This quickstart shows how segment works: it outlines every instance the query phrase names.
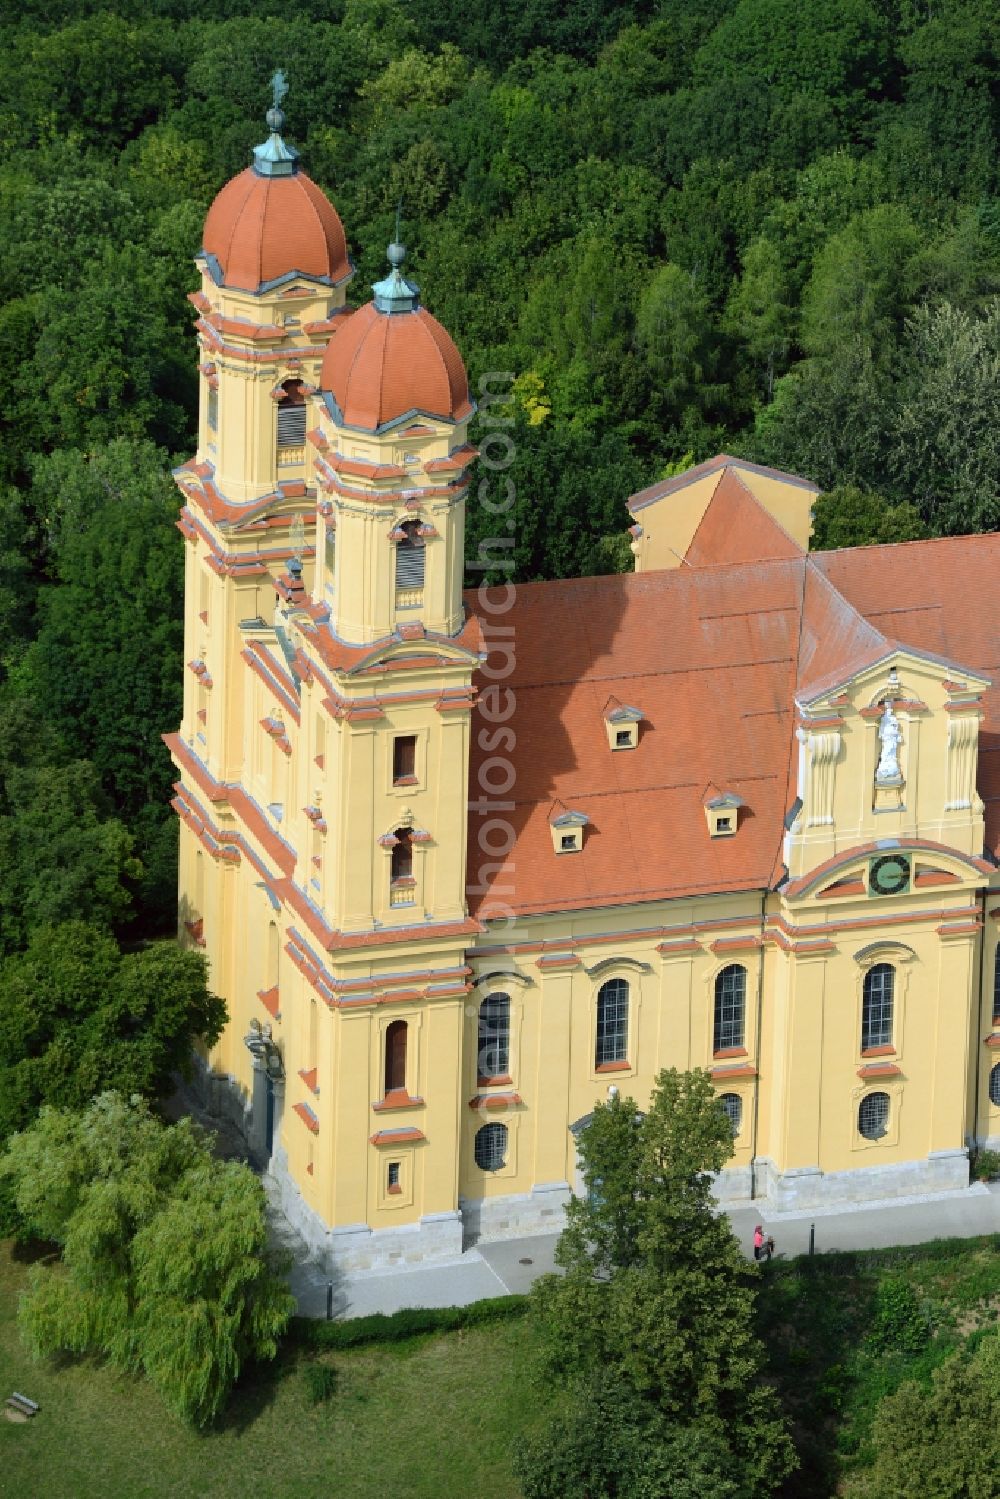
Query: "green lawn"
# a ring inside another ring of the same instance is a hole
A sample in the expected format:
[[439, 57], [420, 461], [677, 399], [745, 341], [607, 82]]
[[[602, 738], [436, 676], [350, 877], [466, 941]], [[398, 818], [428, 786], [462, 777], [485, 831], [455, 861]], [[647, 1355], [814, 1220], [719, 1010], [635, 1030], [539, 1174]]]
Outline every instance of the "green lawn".
[[[236, 1392], [220, 1429], [198, 1436], [176, 1421], [144, 1380], [124, 1378], [94, 1364], [35, 1365], [20, 1346], [15, 1323], [17, 1292], [28, 1270], [0, 1245], [0, 1396], [16, 1388], [41, 1403], [41, 1414], [25, 1426], [0, 1421], [0, 1495], [18, 1499], [150, 1499], [294, 1496], [298, 1499], [462, 1499], [486, 1491], [492, 1499], [518, 1499], [508, 1460], [510, 1445], [545, 1418], [545, 1404], [530, 1381], [531, 1335], [527, 1319], [322, 1355], [295, 1348]], [[873, 1253], [833, 1254], [772, 1263], [762, 1277], [759, 1320], [782, 1399], [792, 1418], [803, 1467], [786, 1488], [786, 1499], [826, 1499], [865, 1458], [865, 1443], [878, 1400], [908, 1378], [925, 1378], [961, 1340], [996, 1325], [1000, 1296], [1000, 1237]], [[886, 1276], [901, 1277], [914, 1288], [931, 1333], [925, 1346], [914, 1354], [869, 1346], [878, 1286]], [[305, 1370], [317, 1361], [336, 1370], [337, 1388], [326, 1404], [311, 1404]]]
[[[165, 1499], [294, 1496], [298, 1499], [451, 1499], [487, 1492], [491, 1499], [517, 1499], [506, 1451], [514, 1433], [538, 1419], [538, 1391], [531, 1391], [525, 1366], [527, 1327], [523, 1320], [394, 1345], [319, 1356], [295, 1351], [235, 1395], [221, 1429], [200, 1437], [181, 1425], [142, 1378], [126, 1378], [91, 1364], [67, 1363], [60, 1368], [33, 1363], [20, 1345], [15, 1324], [17, 1291], [27, 1272], [11, 1259], [9, 1246], [0, 1246], [0, 1397], [16, 1388], [41, 1404], [41, 1414], [23, 1426], [0, 1419], [0, 1494], [18, 1499]], [[306, 1387], [305, 1366], [317, 1358], [337, 1369], [338, 1389], [324, 1405], [312, 1405]]]

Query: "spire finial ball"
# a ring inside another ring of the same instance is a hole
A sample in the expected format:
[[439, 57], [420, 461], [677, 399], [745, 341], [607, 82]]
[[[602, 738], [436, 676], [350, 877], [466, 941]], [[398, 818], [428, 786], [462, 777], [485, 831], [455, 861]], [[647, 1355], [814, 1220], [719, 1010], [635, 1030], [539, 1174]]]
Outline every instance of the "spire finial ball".
[[406, 255], [406, 247], [397, 241], [393, 241], [388, 247], [387, 256], [390, 264], [397, 269], [402, 266]]

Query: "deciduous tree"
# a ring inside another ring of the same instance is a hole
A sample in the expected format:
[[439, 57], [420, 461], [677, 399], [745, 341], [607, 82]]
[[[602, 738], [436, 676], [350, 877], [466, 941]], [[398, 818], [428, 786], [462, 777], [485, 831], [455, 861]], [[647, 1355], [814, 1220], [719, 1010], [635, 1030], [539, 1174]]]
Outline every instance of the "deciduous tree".
[[222, 1032], [226, 1016], [225, 1003], [209, 990], [204, 956], [167, 941], [124, 955], [111, 935], [77, 920], [35, 930], [26, 950], [0, 961], [0, 1139], [29, 1125], [41, 1104], [80, 1109], [97, 1093], [112, 1088], [126, 1095], [153, 1097], [170, 1092], [174, 1073], [189, 1074], [194, 1043], [213, 1044]]
[[[763, 1352], [753, 1330], [753, 1272], [711, 1198], [712, 1179], [732, 1153], [732, 1127], [716, 1100], [708, 1073], [670, 1070], [660, 1072], [648, 1113], [639, 1117], [633, 1099], [616, 1099], [598, 1106], [578, 1142], [586, 1193], [571, 1203], [556, 1257], [566, 1274], [540, 1279], [532, 1295], [546, 1374], [567, 1381], [575, 1393], [577, 1421], [599, 1400], [602, 1378], [617, 1380], [635, 1405], [634, 1423], [644, 1425], [668, 1472], [676, 1442], [702, 1452], [717, 1480], [736, 1478], [736, 1496], [772, 1493], [795, 1464], [794, 1453], [772, 1391], [762, 1382]], [[620, 1492], [602, 1487], [596, 1470], [579, 1494]], [[565, 1431], [551, 1436], [565, 1448]], [[572, 1461], [586, 1466], [580, 1449]]]
[[44, 1108], [36, 1123], [10, 1141], [0, 1164], [0, 1175], [13, 1182], [17, 1208], [35, 1233], [60, 1245], [60, 1263], [35, 1267], [18, 1315], [23, 1338], [36, 1355], [97, 1355], [124, 1371], [145, 1373], [181, 1418], [202, 1427], [217, 1417], [235, 1381], [250, 1362], [273, 1358], [295, 1302], [269, 1263], [264, 1193], [258, 1178], [243, 1163], [215, 1161], [207, 1139], [189, 1119], [165, 1127], [143, 1102], [105, 1092], [82, 1113]]

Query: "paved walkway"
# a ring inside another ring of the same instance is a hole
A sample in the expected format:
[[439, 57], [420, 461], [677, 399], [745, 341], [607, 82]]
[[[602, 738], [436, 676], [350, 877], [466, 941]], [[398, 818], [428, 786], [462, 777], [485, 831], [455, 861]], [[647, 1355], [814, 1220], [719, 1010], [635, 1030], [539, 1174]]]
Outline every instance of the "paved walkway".
[[[454, 1260], [428, 1266], [387, 1270], [356, 1277], [337, 1277], [332, 1283], [278, 1209], [273, 1182], [265, 1175], [263, 1180], [270, 1201], [271, 1244], [289, 1251], [293, 1263], [288, 1277], [302, 1316], [325, 1317], [332, 1284], [332, 1308], [335, 1317], [354, 1317], [376, 1312], [390, 1313], [404, 1308], [465, 1305], [484, 1298], [526, 1292], [539, 1275], [553, 1270], [557, 1234], [537, 1235], [520, 1239], [480, 1243]], [[735, 1233], [748, 1257], [751, 1253], [753, 1229], [759, 1221], [774, 1238], [778, 1257], [808, 1253], [812, 1229], [815, 1251], [873, 1249], [926, 1242], [938, 1238], [971, 1237], [1000, 1232], [1000, 1183], [989, 1186], [977, 1184], [964, 1190], [841, 1207], [826, 1207], [807, 1212], [772, 1212], [762, 1205], [738, 1204], [726, 1208]], [[216, 1134], [216, 1151], [224, 1158], [246, 1159], [246, 1145], [234, 1127], [204, 1113], [188, 1089], [181, 1089], [166, 1108], [169, 1118], [191, 1113]]]
[[[936, 1238], [969, 1237], [1000, 1232], [1000, 1186], [975, 1185], [961, 1192], [936, 1194], [856, 1206], [819, 1209], [812, 1213], [780, 1213], [741, 1203], [727, 1209], [735, 1234], [749, 1257], [755, 1223], [760, 1222], [775, 1240], [778, 1256], [808, 1253], [811, 1226], [815, 1233], [815, 1251], [881, 1248], [925, 1242]], [[352, 1318], [374, 1312], [390, 1313], [406, 1307], [463, 1305], [488, 1297], [527, 1292], [536, 1276], [555, 1269], [554, 1252], [558, 1235], [550, 1234], [479, 1244], [455, 1260], [432, 1266], [388, 1270], [340, 1280], [334, 1285], [334, 1315]], [[327, 1281], [317, 1266], [301, 1257], [289, 1276], [302, 1316], [326, 1316]]]

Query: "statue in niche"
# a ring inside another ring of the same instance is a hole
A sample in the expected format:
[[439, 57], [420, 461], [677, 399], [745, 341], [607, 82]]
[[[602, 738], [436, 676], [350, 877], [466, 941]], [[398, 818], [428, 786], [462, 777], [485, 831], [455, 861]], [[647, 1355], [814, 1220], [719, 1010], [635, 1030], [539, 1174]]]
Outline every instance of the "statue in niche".
[[884, 710], [879, 723], [878, 734], [881, 745], [881, 751], [875, 774], [876, 784], [891, 784], [902, 780], [898, 755], [902, 736], [900, 722], [893, 712], [891, 700], [884, 702]]

